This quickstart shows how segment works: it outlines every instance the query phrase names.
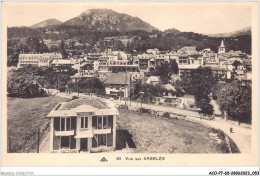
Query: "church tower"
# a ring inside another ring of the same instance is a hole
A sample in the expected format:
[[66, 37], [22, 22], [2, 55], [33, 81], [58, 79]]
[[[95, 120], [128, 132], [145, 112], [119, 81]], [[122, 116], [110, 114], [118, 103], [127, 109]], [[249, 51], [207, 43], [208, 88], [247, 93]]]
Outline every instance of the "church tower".
[[222, 40], [221, 44], [218, 48], [218, 54], [222, 54], [226, 52], [225, 51], [224, 41]]

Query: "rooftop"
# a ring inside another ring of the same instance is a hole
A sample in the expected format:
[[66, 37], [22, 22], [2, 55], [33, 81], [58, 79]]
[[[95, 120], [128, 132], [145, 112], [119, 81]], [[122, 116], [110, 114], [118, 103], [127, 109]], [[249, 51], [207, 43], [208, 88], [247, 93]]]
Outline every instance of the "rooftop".
[[104, 83], [107, 84], [122, 84], [120, 85], [130, 84], [130, 75], [129, 75], [125, 73], [111, 73], [111, 74]]
[[69, 102], [61, 102], [56, 105], [53, 110], [49, 113], [47, 117], [52, 117], [71, 116], [77, 116], [77, 113], [82, 112], [91, 112], [91, 114], [96, 115], [117, 115], [118, 113], [117, 109], [116, 109], [111, 101], [103, 101], [95, 99], [89, 98], [83, 98], [79, 99], [73, 100]]
[[150, 76], [147, 81], [148, 82], [159, 82], [160, 81], [160, 77], [158, 76]]
[[225, 67], [221, 67], [217, 66], [219, 67], [210, 67], [212, 71], [227, 71], [229, 70]]
[[63, 110], [69, 110], [77, 107], [83, 105], [87, 105], [91, 106], [95, 108], [101, 109], [105, 109], [108, 108], [105, 103], [97, 100], [88, 98], [83, 98], [85, 99], [79, 99], [73, 100], [69, 102], [68, 102], [58, 109]]

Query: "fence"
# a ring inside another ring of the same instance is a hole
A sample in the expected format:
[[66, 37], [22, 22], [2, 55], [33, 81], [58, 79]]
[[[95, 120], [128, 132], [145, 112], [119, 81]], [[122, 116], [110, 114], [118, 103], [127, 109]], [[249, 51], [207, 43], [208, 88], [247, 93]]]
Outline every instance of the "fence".
[[50, 123], [49, 121], [45, 121], [44, 123], [35, 130], [33, 130], [30, 134], [30, 138], [22, 138], [25, 140], [21, 143], [17, 143], [17, 141], [15, 141], [15, 139], [10, 136], [8, 138], [7, 149], [8, 153], [39, 153], [40, 151], [40, 145], [41, 143], [48, 133], [50, 129]]

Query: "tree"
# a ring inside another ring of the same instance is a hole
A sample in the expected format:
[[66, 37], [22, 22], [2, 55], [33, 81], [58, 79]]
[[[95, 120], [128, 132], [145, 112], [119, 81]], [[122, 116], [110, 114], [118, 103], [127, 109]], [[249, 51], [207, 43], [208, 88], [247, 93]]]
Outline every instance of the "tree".
[[52, 52], [58, 52], [59, 50], [59, 49], [56, 45], [52, 45], [49, 47], [49, 51]]
[[47, 46], [44, 42], [43, 39], [42, 39], [40, 43], [39, 50], [40, 54], [41, 53], [49, 52], [49, 50]]
[[210, 115], [214, 114], [213, 113], [213, 108], [211, 104], [210, 105], [210, 100], [211, 100], [209, 96], [212, 90], [212, 87], [215, 85], [216, 81], [213, 76], [212, 71], [210, 68], [206, 67], [200, 67], [197, 69], [192, 73], [191, 80], [193, 87], [195, 99], [195, 103], [197, 107], [201, 108], [202, 113]]
[[34, 36], [29, 36], [26, 41], [26, 43], [29, 47], [32, 52], [36, 53], [40, 52], [40, 44], [39, 39], [37, 35], [32, 35]]
[[173, 74], [178, 74], [179, 72], [179, 68], [177, 63], [176, 60], [174, 60], [170, 62], [170, 73]]
[[170, 78], [170, 68], [168, 63], [162, 62], [161, 63], [157, 65], [154, 71], [150, 72], [150, 74], [156, 76], [160, 76], [161, 80], [163, 84], [167, 84], [169, 82]]
[[194, 95], [194, 91], [192, 83], [192, 78], [187, 76], [184, 76], [181, 80], [177, 80], [175, 84], [175, 86], [181, 87], [185, 92], [187, 94], [189, 94]]
[[7, 61], [7, 66], [17, 66], [17, 65], [19, 58], [19, 54], [15, 53], [14, 53], [10, 55], [9, 54]]
[[[166, 89], [164, 88], [160, 85], [159, 84], [156, 84], [156, 85], [151, 85], [151, 84], [143, 84], [141, 85], [141, 91], [139, 92], [140, 98], [142, 96], [142, 98], [144, 102], [148, 102], [148, 103], [151, 103], [155, 101], [156, 97], [162, 97], [164, 93], [166, 92]], [[143, 95], [141, 95], [141, 93], [140, 92], [143, 92]]]
[[[26, 74], [20, 74], [24, 71], [27, 69], [25, 69], [23, 70], [16, 70], [13, 72], [11, 74], [8, 78], [7, 83], [7, 91], [9, 96], [22, 97], [27, 97], [25, 98], [31, 97], [40, 96], [44, 93], [43, 92], [39, 90], [39, 86], [37, 83], [37, 78], [29, 72]], [[31, 67], [26, 70], [33, 70], [32, 69]], [[40, 78], [39, 76], [38, 79]]]
[[236, 71], [237, 69], [237, 67], [241, 65], [242, 65], [240, 61], [236, 60], [232, 63], [232, 66], [236, 67], [235, 68]]
[[68, 57], [68, 54], [65, 49], [65, 45], [63, 40], [62, 40], [59, 47], [59, 50], [62, 55], [62, 56], [64, 59]]
[[219, 84], [218, 92], [218, 96], [217, 100], [219, 105], [222, 112], [222, 113], [226, 112], [228, 116], [229, 117], [234, 120], [241, 122], [251, 123], [252, 117], [252, 94], [251, 85], [242, 85], [240, 81], [234, 80], [236, 81], [230, 82], [232, 83]]

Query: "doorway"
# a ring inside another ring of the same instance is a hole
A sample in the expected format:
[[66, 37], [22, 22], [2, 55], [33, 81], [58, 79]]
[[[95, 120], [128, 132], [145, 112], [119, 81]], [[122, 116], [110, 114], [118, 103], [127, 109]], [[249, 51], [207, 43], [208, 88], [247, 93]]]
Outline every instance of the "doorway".
[[88, 138], [81, 138], [80, 141], [80, 150], [83, 151], [87, 151], [88, 149]]

